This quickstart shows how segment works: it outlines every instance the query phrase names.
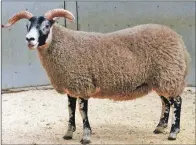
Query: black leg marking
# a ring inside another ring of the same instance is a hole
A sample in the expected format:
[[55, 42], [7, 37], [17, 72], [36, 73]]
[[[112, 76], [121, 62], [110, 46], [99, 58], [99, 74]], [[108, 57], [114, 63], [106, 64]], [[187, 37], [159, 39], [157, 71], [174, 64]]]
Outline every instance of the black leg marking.
[[162, 111], [161, 115], [160, 120], [155, 130], [154, 131], [155, 134], [162, 133], [163, 133], [165, 127], [166, 128], [168, 124], [169, 115], [170, 111], [170, 102], [165, 98], [166, 97], [160, 96], [162, 103]]
[[89, 144], [91, 142], [90, 139], [91, 133], [91, 129], [88, 119], [88, 100], [87, 100], [80, 98], [79, 99], [79, 110], [83, 120], [83, 136], [81, 140], [81, 143], [84, 144]]
[[65, 134], [63, 138], [67, 140], [70, 139], [72, 139], [73, 133], [76, 129], [75, 122], [75, 116], [76, 102], [77, 99], [72, 97], [68, 95], [68, 102], [69, 116], [68, 129], [66, 134]]
[[171, 140], [175, 140], [177, 135], [180, 131], [180, 120], [181, 110], [182, 100], [180, 96], [179, 96], [175, 98], [170, 98], [170, 100], [169, 100], [173, 108], [172, 120], [172, 124], [170, 132], [168, 139]]

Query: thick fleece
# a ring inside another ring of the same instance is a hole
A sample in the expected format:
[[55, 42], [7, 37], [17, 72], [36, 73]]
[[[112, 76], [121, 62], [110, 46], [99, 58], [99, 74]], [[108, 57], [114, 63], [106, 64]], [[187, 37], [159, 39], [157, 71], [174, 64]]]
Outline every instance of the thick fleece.
[[179, 35], [168, 27], [156, 24], [146, 24], [133, 27], [106, 34], [90, 32], [76, 31], [70, 30], [55, 23], [52, 30], [52, 41], [48, 48], [37, 49], [42, 63], [42, 64], [46, 71], [54, 88], [58, 92], [63, 94], [66, 93], [74, 97], [88, 98], [92, 97], [97, 98], [107, 98], [115, 100], [129, 100], [144, 96], [153, 89], [161, 96], [170, 97], [175, 97], [182, 93], [185, 86], [185, 78], [188, 70], [187, 65], [189, 56], [181, 36]]

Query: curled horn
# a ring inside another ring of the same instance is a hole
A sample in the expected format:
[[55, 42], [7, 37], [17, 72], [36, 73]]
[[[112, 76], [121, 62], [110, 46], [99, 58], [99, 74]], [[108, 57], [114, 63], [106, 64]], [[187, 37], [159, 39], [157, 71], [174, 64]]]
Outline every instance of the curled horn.
[[70, 11], [62, 9], [55, 9], [51, 10], [45, 13], [44, 17], [45, 15], [45, 18], [49, 19], [47, 20], [52, 20], [57, 17], [62, 17], [67, 18], [71, 21], [72, 21], [76, 18], [74, 16]]
[[3, 25], [2, 24], [2, 28], [6, 28], [9, 27], [21, 19], [25, 19], [23, 18], [28, 19], [29, 19], [33, 16], [30, 12], [26, 11], [21, 11], [17, 13], [9, 19], [7, 24]]

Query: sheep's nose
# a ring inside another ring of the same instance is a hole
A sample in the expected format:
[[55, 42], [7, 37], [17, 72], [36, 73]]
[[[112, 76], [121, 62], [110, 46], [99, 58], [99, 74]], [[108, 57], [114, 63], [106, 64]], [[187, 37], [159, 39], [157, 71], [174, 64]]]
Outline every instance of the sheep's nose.
[[32, 37], [30, 38], [26, 37], [26, 40], [29, 42], [34, 40], [36, 39]]

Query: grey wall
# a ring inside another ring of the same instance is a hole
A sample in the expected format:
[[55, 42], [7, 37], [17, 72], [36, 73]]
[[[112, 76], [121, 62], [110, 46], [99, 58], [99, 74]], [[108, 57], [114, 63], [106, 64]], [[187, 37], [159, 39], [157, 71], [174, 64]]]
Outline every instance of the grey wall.
[[[77, 29], [86, 31], [109, 32], [144, 23], [156, 23], [168, 25], [182, 35], [188, 50], [192, 58], [189, 75], [187, 79], [189, 85], [195, 86], [195, 2], [78, 2], [76, 6], [76, 2], [31, 2], [3, 2], [2, 7], [2, 22], [5, 23], [8, 18], [20, 10], [27, 9], [35, 15], [40, 15], [50, 9], [60, 7], [64, 7], [72, 12], [76, 16], [76, 20], [74, 23], [66, 22], [66, 27], [73, 29]], [[26, 46], [24, 38], [26, 34], [25, 30], [25, 25], [27, 21], [23, 20], [14, 25], [10, 30], [6, 29], [2, 29], [2, 86], [5, 90], [6, 88], [31, 86], [49, 84], [49, 82], [44, 70], [40, 64], [36, 51], [29, 51]], [[64, 19], [60, 18], [59, 21], [60, 24], [64, 24]]]

